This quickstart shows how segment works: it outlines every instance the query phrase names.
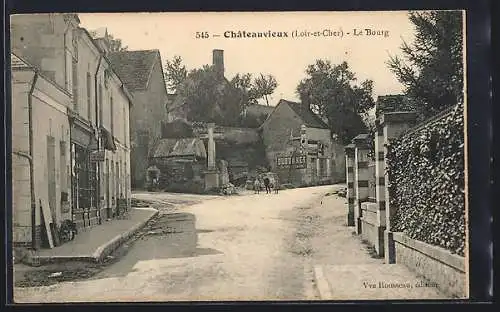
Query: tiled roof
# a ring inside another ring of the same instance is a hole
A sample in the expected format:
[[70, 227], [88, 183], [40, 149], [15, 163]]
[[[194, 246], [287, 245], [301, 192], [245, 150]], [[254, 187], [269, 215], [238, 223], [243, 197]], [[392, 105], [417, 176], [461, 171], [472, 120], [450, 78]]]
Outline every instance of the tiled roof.
[[113, 52], [109, 54], [108, 58], [113, 68], [129, 90], [132, 91], [143, 90], [147, 87], [149, 78], [155, 61], [159, 54], [159, 50], [143, 50], [139, 51], [129, 51]]
[[153, 154], [153, 158], [162, 157], [168, 157], [191, 156], [197, 156], [202, 158], [206, 158], [207, 156], [204, 144], [200, 139], [196, 138], [183, 138], [179, 139], [161, 139], [156, 149]]
[[280, 102], [288, 104], [291, 109], [301, 118], [303, 122], [307, 127], [325, 129], [329, 129], [328, 125], [308, 107], [300, 103], [293, 102], [281, 99]]

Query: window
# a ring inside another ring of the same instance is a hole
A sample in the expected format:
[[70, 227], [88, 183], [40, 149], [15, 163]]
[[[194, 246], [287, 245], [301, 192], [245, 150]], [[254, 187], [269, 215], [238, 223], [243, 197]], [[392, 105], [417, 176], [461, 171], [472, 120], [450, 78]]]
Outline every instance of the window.
[[91, 98], [91, 77], [90, 73], [87, 72], [86, 82], [87, 100], [87, 117], [90, 122], [92, 118], [92, 114], [91, 103], [92, 103]]
[[123, 143], [126, 147], [127, 141], [127, 135], [126, 130], [127, 126], [126, 117], [126, 111], [124, 106], [123, 108], [123, 141], [124, 139]]
[[113, 136], [114, 132], [114, 107], [113, 98], [111, 95], [110, 100], [110, 121], [111, 133]]
[[78, 99], [78, 80], [77, 61], [74, 59], [73, 58], [72, 65], [72, 76], [73, 96], [73, 103], [75, 112], [78, 114], [81, 112], [79, 112]]
[[96, 119], [98, 118], [100, 120], [99, 124], [102, 125], [103, 115], [103, 95], [102, 84], [99, 84], [98, 102], [99, 110], [99, 115]]

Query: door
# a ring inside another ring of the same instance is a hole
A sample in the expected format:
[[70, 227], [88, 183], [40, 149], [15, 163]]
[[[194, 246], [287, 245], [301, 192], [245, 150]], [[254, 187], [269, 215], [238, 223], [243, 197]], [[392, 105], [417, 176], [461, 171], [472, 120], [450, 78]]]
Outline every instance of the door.
[[55, 156], [55, 138], [51, 136], [47, 136], [47, 163], [48, 177], [47, 175], [48, 183], [48, 200], [52, 218], [52, 222], [55, 223], [56, 217], [57, 204], [56, 185], [56, 168], [55, 163], [56, 165]]
[[111, 209], [111, 202], [110, 183], [111, 170], [110, 166], [109, 161], [110, 160], [106, 159], [106, 165], [105, 178], [106, 198], [106, 205], [107, 217], [109, 220], [112, 216]]

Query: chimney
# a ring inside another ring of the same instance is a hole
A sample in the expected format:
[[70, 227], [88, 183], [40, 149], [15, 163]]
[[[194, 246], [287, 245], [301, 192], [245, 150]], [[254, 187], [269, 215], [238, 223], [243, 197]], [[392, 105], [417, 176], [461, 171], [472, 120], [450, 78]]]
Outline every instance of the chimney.
[[216, 72], [220, 78], [223, 78], [224, 76], [224, 58], [223, 53], [225, 52], [222, 50], [217, 49], [213, 50], [213, 65], [215, 69]]

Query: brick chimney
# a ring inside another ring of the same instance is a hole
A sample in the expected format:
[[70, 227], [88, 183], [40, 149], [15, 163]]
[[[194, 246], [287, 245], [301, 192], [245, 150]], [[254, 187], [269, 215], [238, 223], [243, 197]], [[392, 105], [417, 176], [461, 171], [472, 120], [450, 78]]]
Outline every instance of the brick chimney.
[[213, 65], [220, 79], [224, 77], [224, 54], [223, 56], [224, 51], [219, 49], [215, 49], [214, 51], [213, 49]]

